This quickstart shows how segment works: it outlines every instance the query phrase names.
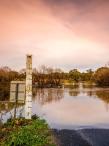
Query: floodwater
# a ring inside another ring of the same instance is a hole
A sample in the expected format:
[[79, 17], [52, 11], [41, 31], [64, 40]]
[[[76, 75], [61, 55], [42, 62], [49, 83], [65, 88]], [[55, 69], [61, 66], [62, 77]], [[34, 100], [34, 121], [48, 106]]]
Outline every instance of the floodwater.
[[[60, 88], [40, 89], [34, 89], [35, 94], [33, 98], [33, 114], [36, 114], [47, 121], [51, 128], [62, 129], [72, 129], [91, 128], [109, 128], [109, 88], [99, 88], [91, 86], [92, 87], [86, 87], [82, 85], [76, 87]], [[6, 114], [4, 118], [5, 120], [6, 118]], [[9, 112], [7, 115], [8, 115], [9, 118]]]
[[74, 88], [54, 89], [39, 89], [36, 91], [36, 95], [33, 100], [33, 113], [38, 115], [43, 118], [46, 119], [49, 124], [52, 128], [63, 129], [67, 129], [96, 127], [105, 128], [109, 128], [109, 89], [97, 88], [84, 88], [80, 87], [78, 88]]

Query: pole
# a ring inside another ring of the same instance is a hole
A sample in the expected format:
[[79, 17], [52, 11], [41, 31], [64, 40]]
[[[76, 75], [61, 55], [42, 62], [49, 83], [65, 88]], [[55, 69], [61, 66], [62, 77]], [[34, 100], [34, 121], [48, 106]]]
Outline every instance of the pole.
[[27, 55], [26, 62], [26, 92], [25, 107], [25, 119], [31, 119], [32, 113], [32, 55]]
[[16, 112], [18, 99], [18, 92], [19, 84], [17, 82], [16, 87], [15, 100], [15, 104], [14, 115], [14, 119], [16, 119]]

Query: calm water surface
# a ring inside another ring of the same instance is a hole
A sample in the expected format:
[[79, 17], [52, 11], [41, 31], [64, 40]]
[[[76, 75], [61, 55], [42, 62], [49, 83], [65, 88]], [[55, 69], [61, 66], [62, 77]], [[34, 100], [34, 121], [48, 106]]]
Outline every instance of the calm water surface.
[[36, 114], [42, 118], [44, 118], [49, 124], [51, 128], [63, 129], [67, 129], [86, 128], [109, 128], [109, 88], [84, 88], [81, 86], [77, 88], [52, 89], [35, 89], [35, 95], [33, 98], [33, 114]]
[[68, 88], [64, 88], [66, 89], [39, 89], [36, 91], [36, 95], [33, 100], [33, 113], [35, 113], [41, 117], [47, 120], [49, 124], [52, 128], [64, 129], [83, 128], [92, 127], [109, 128], [109, 102], [109, 89], [95, 88], [78, 88], [74, 89]]

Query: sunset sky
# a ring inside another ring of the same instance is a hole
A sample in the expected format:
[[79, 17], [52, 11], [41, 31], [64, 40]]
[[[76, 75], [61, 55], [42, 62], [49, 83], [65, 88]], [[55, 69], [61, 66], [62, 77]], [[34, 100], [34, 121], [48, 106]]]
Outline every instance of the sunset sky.
[[61, 68], [64, 70], [69, 70], [74, 68], [78, 68], [82, 70], [90, 68], [94, 68], [102, 66], [109, 62], [109, 0], [0, 0], [0, 66], [8, 66], [14, 69], [20, 69], [25, 67], [25, 54], [33, 54], [33, 66], [37, 67], [43, 64], [44, 65]]

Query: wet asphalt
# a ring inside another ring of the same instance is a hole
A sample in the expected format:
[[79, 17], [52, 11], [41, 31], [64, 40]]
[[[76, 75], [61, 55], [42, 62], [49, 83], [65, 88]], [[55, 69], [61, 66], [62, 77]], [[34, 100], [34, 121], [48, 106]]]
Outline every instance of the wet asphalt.
[[54, 135], [56, 139], [56, 145], [59, 146], [109, 146], [109, 129], [90, 129], [74, 130], [58, 130], [54, 129], [53, 132]]

